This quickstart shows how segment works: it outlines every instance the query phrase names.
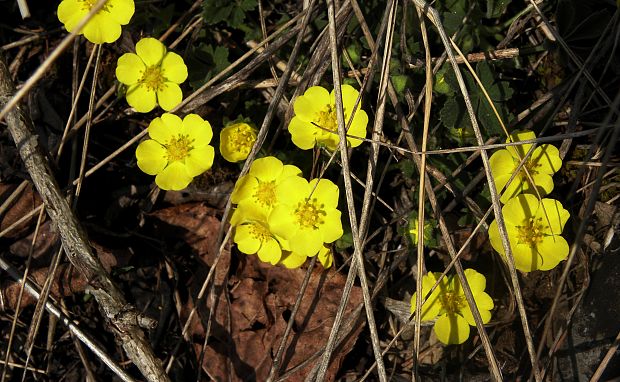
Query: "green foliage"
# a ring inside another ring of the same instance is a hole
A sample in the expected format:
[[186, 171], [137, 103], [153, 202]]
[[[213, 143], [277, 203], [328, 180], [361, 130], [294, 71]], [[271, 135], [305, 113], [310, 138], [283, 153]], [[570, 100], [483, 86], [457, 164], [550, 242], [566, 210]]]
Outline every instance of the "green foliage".
[[213, 25], [222, 22], [233, 28], [242, 29], [243, 26], [246, 19], [246, 13], [253, 10], [257, 7], [257, 0], [205, 0], [203, 4], [203, 19], [207, 25]]
[[[440, 120], [458, 142], [469, 142], [474, 133], [471, 129], [471, 123], [455, 75], [451, 69], [445, 74], [445, 80], [449, 85], [455, 96], [447, 99], [440, 112]], [[483, 132], [488, 136], [494, 136], [503, 134], [500, 124], [495, 115], [484, 94], [471, 74], [463, 69], [463, 75], [471, 100], [474, 111]], [[496, 81], [496, 77], [490, 65], [485, 62], [481, 62], [476, 65], [476, 74], [480, 80], [494, 104], [504, 124], [508, 124], [511, 116], [505, 104], [513, 94], [512, 88], [505, 81]]]
[[208, 44], [200, 44], [187, 54], [186, 65], [188, 66], [189, 78], [189, 82], [193, 89], [197, 89], [216, 74], [226, 68], [230, 63], [228, 59], [229, 52], [227, 48], [221, 45], [215, 46]]
[[490, 19], [491, 18], [497, 18], [505, 13], [508, 6], [512, 0], [486, 0], [486, 10], [485, 17]]

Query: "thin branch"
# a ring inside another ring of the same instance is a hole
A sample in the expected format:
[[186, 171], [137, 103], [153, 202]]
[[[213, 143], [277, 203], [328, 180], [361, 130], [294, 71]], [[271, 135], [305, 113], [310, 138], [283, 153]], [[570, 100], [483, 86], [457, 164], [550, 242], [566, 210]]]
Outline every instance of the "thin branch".
[[[115, 285], [90, 247], [85, 231], [71, 210], [54, 177], [46, 156], [33, 131], [32, 122], [19, 106], [8, 107], [9, 100], [15, 100], [14, 89], [4, 58], [0, 55], [0, 100], [4, 110], [7, 110], [6, 119], [9, 130], [35, 186], [45, 204], [47, 212], [58, 228], [63, 246], [71, 262], [86, 278], [92, 288], [91, 292], [97, 300], [110, 329], [121, 343], [127, 354], [149, 381], [170, 381], [165, 373], [138, 324], [144, 317], [127, 303], [122, 293]], [[149, 319], [151, 327], [156, 323]]]

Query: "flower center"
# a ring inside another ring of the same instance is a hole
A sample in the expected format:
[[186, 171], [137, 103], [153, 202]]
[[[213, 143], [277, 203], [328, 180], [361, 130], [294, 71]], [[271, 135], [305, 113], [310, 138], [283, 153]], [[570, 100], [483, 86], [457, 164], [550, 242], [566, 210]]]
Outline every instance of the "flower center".
[[275, 181], [269, 181], [263, 182], [258, 179], [258, 185], [255, 192], [253, 196], [262, 206], [266, 207], [270, 207], [274, 205], [276, 201], [276, 186]]
[[159, 66], [152, 66], [147, 68], [146, 68], [140, 81], [144, 85], [154, 91], [161, 89], [165, 82], [165, 79]]
[[193, 148], [192, 144], [194, 140], [189, 138], [189, 136], [180, 134], [175, 138], [171, 138], [167, 145], [165, 145], [167, 152], [167, 158], [169, 162], [180, 161], [185, 159]]
[[541, 242], [544, 236], [545, 228], [542, 217], [537, 218], [530, 218], [526, 221], [524, 225], [520, 226], [516, 226], [517, 230], [517, 235], [518, 243], [523, 244], [527, 244], [532, 247]]
[[324, 129], [334, 132], [337, 131], [338, 126], [337, 123], [336, 113], [336, 109], [335, 105], [328, 104], [324, 109], [318, 112], [318, 120], [316, 121], [317, 125]]
[[252, 132], [254, 131], [247, 129], [243, 129], [237, 126], [232, 133], [230, 140], [236, 151], [237, 151], [243, 154], [248, 154], [250, 151], [256, 139], [256, 135]]
[[[533, 176], [538, 174], [538, 169], [541, 165], [540, 163], [533, 161], [530, 156], [524, 164], [520, 171], [519, 176], [522, 179], [527, 179], [527, 175], [525, 171], [531, 175], [529, 176]], [[515, 165], [515, 169], [517, 168], [520, 162], [520, 159], [515, 158], [514, 161]]]
[[[83, 0], [81, 1], [83, 10], [90, 11], [98, 2], [98, 0]], [[100, 11], [104, 11], [109, 12], [109, 8], [113, 7], [106, 1], [106, 4], [104, 4]]]
[[465, 296], [458, 293], [452, 292], [442, 292], [439, 297], [442, 305], [448, 314], [455, 314], [460, 312], [466, 305]]
[[295, 211], [295, 216], [299, 225], [304, 228], [318, 229], [318, 227], [324, 223], [324, 217], [326, 216], [326, 212], [324, 210], [324, 204], [319, 204], [316, 198], [311, 199], [306, 199], [306, 201], [299, 203]]
[[272, 238], [270, 231], [266, 227], [259, 223], [251, 223], [250, 226], [250, 231], [252, 236], [253, 236], [262, 243]]

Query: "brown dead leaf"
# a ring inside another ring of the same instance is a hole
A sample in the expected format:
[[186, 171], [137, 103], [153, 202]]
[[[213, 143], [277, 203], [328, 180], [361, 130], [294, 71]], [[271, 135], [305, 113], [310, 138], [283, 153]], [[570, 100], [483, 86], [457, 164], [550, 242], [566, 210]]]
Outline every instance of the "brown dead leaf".
[[[271, 365], [285, 330], [306, 272], [304, 268], [291, 270], [262, 263], [254, 256], [239, 255], [242, 265], [223, 293], [228, 293], [230, 307], [222, 293], [215, 302], [211, 337], [202, 362], [205, 372], [216, 380], [244, 381], [249, 380], [265, 380], [269, 373]], [[324, 347], [340, 302], [345, 278], [334, 271], [324, 272], [318, 266], [313, 272], [289, 337], [282, 363], [281, 374], [311, 358]], [[327, 374], [327, 380], [333, 380], [344, 358], [351, 349], [362, 327], [359, 326], [334, 356]], [[197, 354], [201, 352], [208, 315], [203, 316], [201, 312], [202, 326], [192, 336]], [[350, 314], [362, 301], [361, 292], [357, 286], [353, 288], [345, 315]], [[302, 381], [316, 363], [310, 362], [288, 378], [289, 381]], [[211, 306], [207, 303], [207, 313]]]
[[[213, 265], [218, 249], [216, 246], [217, 237], [220, 227], [220, 220], [216, 215], [218, 211], [209, 207], [202, 203], [189, 203], [156, 211], [150, 215], [171, 227], [166, 228], [178, 228], [178, 231], [165, 229], [156, 223], [154, 228], [159, 232], [165, 232], [167, 236], [169, 235], [182, 240], [189, 245], [204, 262], [209, 266]], [[224, 263], [218, 266], [215, 276], [216, 284], [221, 284], [226, 276], [229, 262], [229, 249], [225, 248], [220, 262]]]
[[[4, 230], [10, 226], [39, 206], [42, 202], [38, 194], [33, 188], [32, 184], [28, 184], [21, 194], [12, 204], [8, 209], [3, 216], [0, 216], [0, 231]], [[16, 227], [5, 236], [7, 238], [16, 238], [20, 237], [27, 232], [30, 224], [37, 219], [37, 214]], [[6, 200], [17, 187], [17, 185], [6, 185], [0, 184], [0, 201]]]
[[[230, 252], [226, 249], [218, 265], [215, 278], [215, 295], [212, 300], [208, 294], [199, 304], [194, 300], [208, 272], [208, 267], [196, 269], [188, 286], [193, 297], [182, 303], [181, 320], [185, 323], [193, 307], [197, 304], [197, 317], [190, 326], [189, 337], [205, 372], [212, 380], [233, 381], [263, 380], [267, 377], [306, 273], [306, 269], [291, 270], [262, 263], [256, 257], [237, 254], [239, 263], [234, 274], [229, 276]], [[346, 278], [334, 271], [324, 272], [320, 266], [314, 270], [296, 317], [292, 332], [288, 339], [280, 374], [310, 359], [325, 346], [341, 297]], [[217, 253], [216, 241], [220, 223], [215, 210], [199, 202], [170, 207], [151, 214], [160, 222], [154, 222], [156, 231], [185, 241], [208, 266], [212, 265]], [[359, 324], [352, 334], [334, 354], [326, 379], [333, 380], [344, 358], [351, 349], [362, 328]], [[363, 302], [360, 288], [354, 286], [344, 315], [349, 314]], [[318, 360], [313, 360], [286, 380], [292, 381], [302, 381]], [[210, 312], [212, 318], [206, 351], [202, 353]]]

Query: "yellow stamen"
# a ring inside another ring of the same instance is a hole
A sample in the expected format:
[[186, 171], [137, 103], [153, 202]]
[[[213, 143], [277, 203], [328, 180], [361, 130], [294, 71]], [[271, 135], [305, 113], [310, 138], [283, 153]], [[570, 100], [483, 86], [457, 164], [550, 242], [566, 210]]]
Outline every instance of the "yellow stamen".
[[517, 235], [518, 243], [523, 244], [527, 244], [533, 247], [542, 242], [545, 230], [545, 226], [543, 224], [543, 218], [531, 218], [526, 221], [524, 225], [520, 226], [516, 226], [518, 231]]
[[320, 225], [324, 224], [324, 217], [326, 216], [326, 212], [324, 210], [324, 204], [319, 204], [316, 198], [308, 199], [304, 202], [300, 202], [297, 207], [295, 211], [295, 215], [298, 223], [301, 227], [306, 228], [318, 229]]
[[258, 179], [258, 185], [255, 192], [253, 196], [262, 206], [266, 207], [270, 207], [274, 205], [276, 201], [276, 186], [275, 181], [270, 181], [262, 182]]
[[[83, 0], [82, 3], [82, 9], [88, 11], [90, 11], [98, 2], [98, 0]], [[107, 2], [103, 6], [100, 11], [104, 11], [109, 12], [109, 8], [113, 7]]]
[[172, 138], [165, 147], [167, 151], [167, 158], [169, 162], [180, 161], [185, 159], [193, 148], [192, 144], [194, 140], [189, 138], [189, 136], [180, 134], [176, 138]]
[[[338, 127], [337, 122], [336, 113], [336, 109], [335, 105], [327, 104], [324, 109], [318, 112], [318, 119], [316, 122], [317, 125], [324, 129], [334, 132], [336, 132]], [[345, 121], [346, 119], [346, 110], [345, 112]]]
[[144, 72], [140, 82], [150, 89], [154, 91], [158, 91], [162, 88], [165, 82], [165, 78], [162, 73], [161, 68], [158, 66], [147, 67]]
[[236, 127], [232, 132], [230, 137], [230, 141], [237, 151], [244, 154], [250, 151], [256, 139], [256, 136], [251, 129]]
[[272, 236], [268, 228], [258, 223], [252, 223], [250, 226], [250, 231], [252, 236], [256, 239], [260, 241], [261, 243], [266, 241], [272, 238]]
[[443, 307], [448, 314], [455, 314], [461, 312], [464, 307], [465, 309], [466, 303], [465, 296], [458, 293], [452, 292], [444, 292], [440, 294], [440, 301]]

